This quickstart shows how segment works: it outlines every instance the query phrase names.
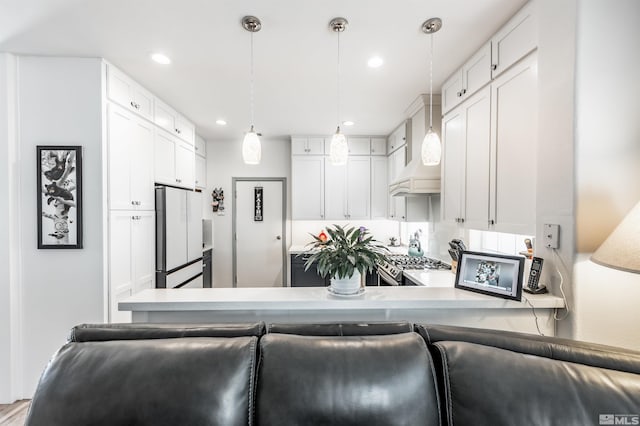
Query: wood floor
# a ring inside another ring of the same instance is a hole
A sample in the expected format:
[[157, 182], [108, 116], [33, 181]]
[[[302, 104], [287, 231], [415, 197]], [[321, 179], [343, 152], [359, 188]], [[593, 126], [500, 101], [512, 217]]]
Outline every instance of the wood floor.
[[30, 400], [21, 400], [11, 404], [0, 404], [0, 425], [5, 426], [23, 426], [25, 422]]

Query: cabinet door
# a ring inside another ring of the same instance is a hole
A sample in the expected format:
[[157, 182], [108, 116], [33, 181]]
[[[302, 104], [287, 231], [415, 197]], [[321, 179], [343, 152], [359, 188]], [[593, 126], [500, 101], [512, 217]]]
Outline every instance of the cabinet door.
[[292, 156], [292, 219], [297, 220], [317, 220], [324, 219], [324, 156]]
[[195, 146], [194, 144], [195, 150], [195, 154], [204, 157], [206, 157], [206, 143], [203, 138], [198, 135], [195, 135]]
[[[313, 138], [308, 138], [307, 142], [307, 146], [308, 150], [307, 154], [312, 155], [325, 155], [324, 144], [325, 138], [315, 138], [311, 137]], [[326, 152], [328, 153], [328, 149]]]
[[387, 166], [387, 157], [383, 157], [373, 156], [371, 159], [371, 219], [387, 219], [387, 209], [389, 193], [388, 187]]
[[308, 154], [307, 149], [307, 138], [303, 138], [293, 137], [291, 139], [291, 149], [292, 155], [306, 155]]
[[131, 242], [131, 225], [133, 214], [131, 211], [110, 211], [109, 216], [109, 303], [110, 308], [109, 317], [110, 322], [126, 321], [126, 315], [118, 311], [117, 306], [117, 302], [122, 299], [131, 295], [133, 287], [132, 257]]
[[370, 154], [376, 156], [385, 156], [386, 154], [386, 144], [387, 142], [385, 138], [371, 138], [371, 147]]
[[182, 187], [189, 188], [194, 188], [195, 180], [195, 161], [193, 147], [181, 141], [176, 144], [175, 158], [176, 168], [175, 174], [176, 174], [175, 184]]
[[152, 94], [148, 91], [142, 87], [135, 83], [132, 88], [133, 90], [133, 96], [134, 102], [136, 106], [135, 108], [138, 114], [148, 120], [153, 120], [153, 112], [154, 98]]
[[490, 206], [490, 220], [495, 221], [495, 231], [535, 235], [536, 202], [530, 194], [535, 193], [536, 167], [537, 113], [537, 98], [536, 55], [533, 54], [504, 73], [492, 83], [491, 133], [492, 171], [491, 181], [492, 195]]
[[195, 126], [189, 121], [185, 118], [178, 115], [175, 121], [175, 130], [179, 138], [193, 146], [195, 142]]
[[347, 204], [347, 171], [348, 165], [344, 165], [336, 166], [331, 164], [329, 157], [325, 157], [325, 173], [324, 171], [325, 182], [324, 186], [325, 190], [325, 218], [328, 220], [344, 220], [348, 219]]
[[387, 139], [387, 155], [389, 155], [397, 149], [405, 144], [406, 144], [406, 131], [407, 121], [403, 121], [394, 131]]
[[175, 135], [176, 131], [175, 122], [177, 113], [170, 107], [157, 99], [154, 106], [154, 120], [155, 124], [174, 135]]
[[107, 65], [107, 96], [113, 101], [124, 107], [128, 110], [136, 113], [147, 119], [151, 120], [153, 116], [153, 96], [145, 89], [119, 70], [111, 65]]
[[537, 26], [535, 20], [535, 13], [533, 2], [529, 2], [504, 25], [491, 39], [492, 51], [492, 78], [495, 78], [537, 47]]
[[[396, 151], [393, 156], [394, 169], [395, 173], [394, 180], [395, 180], [406, 165], [407, 147], [406, 145]], [[389, 198], [393, 201], [394, 220], [406, 220], [406, 197], [397, 197], [393, 196]]]
[[142, 290], [155, 287], [155, 213], [152, 211], [135, 212], [131, 224], [131, 241], [133, 280], [133, 294]]
[[443, 135], [442, 182], [442, 195], [441, 210], [442, 221], [455, 223], [459, 223], [463, 215], [461, 207], [461, 201], [464, 197], [464, 188], [463, 184], [464, 180], [464, 131], [463, 127], [464, 121], [464, 107], [459, 107], [449, 112], [443, 119], [442, 129]]
[[108, 169], [108, 192], [109, 196], [108, 203], [110, 209], [117, 210], [125, 210], [134, 208], [134, 203], [131, 196], [131, 186], [130, 165], [133, 143], [131, 131], [133, 127], [134, 118], [133, 114], [113, 104], [107, 106]]
[[462, 73], [460, 69], [459, 69], [443, 84], [441, 93], [442, 113], [445, 114], [459, 104], [462, 96], [463, 82]]
[[136, 117], [131, 124], [131, 140], [130, 177], [131, 197], [134, 201], [137, 210], [155, 210], [154, 178], [154, 132], [153, 125], [147, 121]]
[[487, 42], [471, 59], [469, 59], [462, 68], [463, 78], [463, 97], [469, 97], [491, 81], [491, 43]]
[[463, 104], [465, 119], [464, 127], [466, 139], [465, 143], [466, 149], [465, 161], [466, 171], [461, 175], [464, 176], [463, 215], [465, 227], [475, 229], [487, 229], [489, 216], [490, 171], [491, 157], [490, 149], [491, 131], [491, 88], [486, 87]]
[[370, 138], [366, 137], [348, 137], [347, 141], [349, 149], [349, 155], [370, 155], [371, 150], [370, 143]]
[[202, 189], [206, 188], [206, 159], [196, 154], [195, 159], [195, 187]]
[[165, 184], [172, 185], [176, 185], [176, 153], [175, 155], [177, 141], [176, 141], [175, 137], [161, 130], [157, 130], [155, 133], [154, 142], [154, 170], [155, 182]]
[[368, 155], [361, 157], [349, 157], [347, 167], [347, 219], [351, 220], [358, 219], [370, 219], [370, 206], [371, 200], [370, 196], [371, 186], [371, 159]]

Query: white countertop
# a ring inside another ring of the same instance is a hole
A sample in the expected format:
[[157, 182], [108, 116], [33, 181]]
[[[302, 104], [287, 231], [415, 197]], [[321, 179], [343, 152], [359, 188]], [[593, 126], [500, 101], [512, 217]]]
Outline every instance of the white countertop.
[[[167, 289], [146, 289], [120, 302], [119, 309], [123, 311], [155, 312], [160, 311], [243, 311], [270, 310], [287, 311], [310, 310], [362, 310], [445, 309], [531, 309], [524, 301], [520, 302], [493, 297], [454, 288], [450, 287], [367, 287], [363, 295], [341, 297], [330, 294], [325, 287], [289, 288], [247, 288]], [[537, 308], [560, 308], [564, 306], [562, 298], [546, 295], [526, 295], [532, 305]]]
[[403, 275], [421, 286], [432, 287], [454, 287], [455, 275], [449, 270], [433, 270], [429, 271], [423, 270], [404, 270]]

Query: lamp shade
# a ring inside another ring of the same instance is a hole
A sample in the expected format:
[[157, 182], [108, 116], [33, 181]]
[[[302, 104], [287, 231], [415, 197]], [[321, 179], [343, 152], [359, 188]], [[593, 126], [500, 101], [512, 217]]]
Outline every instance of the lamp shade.
[[592, 261], [601, 265], [630, 272], [640, 273], [640, 201], [625, 217], [609, 236], [591, 256]]
[[336, 133], [332, 136], [330, 147], [330, 161], [332, 165], [344, 165], [347, 163], [348, 155], [348, 147], [346, 139], [344, 135], [338, 129]]
[[435, 166], [440, 164], [441, 158], [442, 148], [439, 136], [430, 128], [427, 132], [423, 140], [421, 150], [421, 156], [423, 164], [427, 166]]
[[256, 165], [260, 163], [261, 157], [261, 144], [259, 138], [257, 134], [252, 127], [251, 131], [247, 132], [244, 137], [242, 148], [242, 153], [245, 164]]

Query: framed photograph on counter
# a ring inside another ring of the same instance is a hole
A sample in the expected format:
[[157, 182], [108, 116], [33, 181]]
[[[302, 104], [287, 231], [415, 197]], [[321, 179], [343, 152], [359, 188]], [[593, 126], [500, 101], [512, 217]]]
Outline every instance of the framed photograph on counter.
[[497, 297], [521, 301], [524, 262], [524, 257], [493, 254], [468, 251], [463, 251], [459, 260], [456, 275], [455, 288], [463, 289]]

